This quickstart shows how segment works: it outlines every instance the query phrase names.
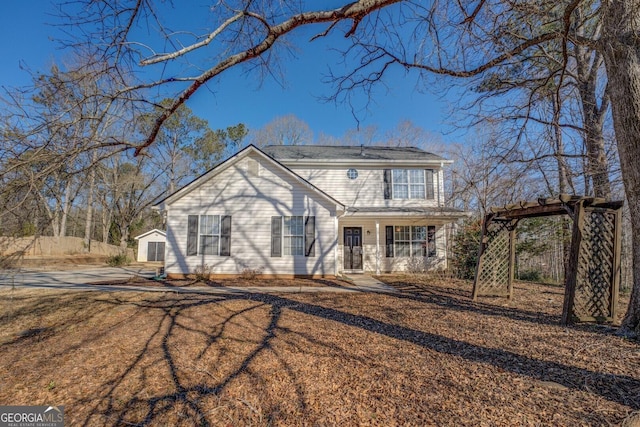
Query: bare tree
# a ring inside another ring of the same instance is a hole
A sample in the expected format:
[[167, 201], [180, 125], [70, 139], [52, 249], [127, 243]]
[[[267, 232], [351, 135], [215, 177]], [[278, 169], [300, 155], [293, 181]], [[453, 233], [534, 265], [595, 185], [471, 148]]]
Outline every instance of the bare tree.
[[269, 145], [303, 145], [313, 143], [313, 132], [307, 123], [292, 114], [284, 116], [277, 117], [267, 124], [262, 128], [252, 131], [250, 137], [253, 144], [259, 147]]

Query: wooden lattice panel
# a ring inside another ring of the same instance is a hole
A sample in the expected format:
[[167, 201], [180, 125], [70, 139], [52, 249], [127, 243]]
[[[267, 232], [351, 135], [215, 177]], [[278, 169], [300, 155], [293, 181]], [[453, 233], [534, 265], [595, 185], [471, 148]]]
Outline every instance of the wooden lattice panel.
[[586, 209], [581, 231], [581, 238], [576, 269], [575, 289], [571, 316], [578, 320], [611, 320], [613, 316], [613, 285], [616, 272], [615, 261], [616, 239], [616, 213]]
[[510, 269], [511, 249], [511, 233], [515, 226], [514, 222], [510, 220], [494, 220], [486, 220], [484, 226], [477, 272], [474, 284], [474, 298], [477, 296], [510, 296], [511, 276]]

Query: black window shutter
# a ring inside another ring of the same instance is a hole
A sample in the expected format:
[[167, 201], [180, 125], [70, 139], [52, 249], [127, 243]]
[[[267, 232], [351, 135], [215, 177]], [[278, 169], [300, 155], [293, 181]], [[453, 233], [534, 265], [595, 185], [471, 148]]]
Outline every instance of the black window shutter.
[[386, 257], [390, 258], [395, 256], [394, 255], [394, 237], [393, 226], [386, 226]]
[[305, 257], [315, 257], [315, 216], [309, 216], [305, 218]]
[[225, 215], [221, 217], [221, 224], [220, 247], [220, 256], [230, 256], [231, 229], [231, 215]]
[[391, 169], [384, 169], [384, 199], [391, 199], [392, 197], [392, 184], [391, 173]]
[[189, 215], [188, 218], [187, 243], [187, 256], [197, 255], [198, 230], [198, 215]]
[[281, 257], [282, 237], [282, 216], [271, 216], [271, 257]]
[[434, 199], [434, 171], [430, 169], [426, 169], [428, 170], [425, 170], [425, 181], [426, 189], [425, 194], [427, 199], [431, 200]]
[[428, 226], [427, 229], [427, 241], [428, 251], [427, 256], [431, 257], [435, 257], [437, 255], [436, 242], [436, 227], [434, 226]]

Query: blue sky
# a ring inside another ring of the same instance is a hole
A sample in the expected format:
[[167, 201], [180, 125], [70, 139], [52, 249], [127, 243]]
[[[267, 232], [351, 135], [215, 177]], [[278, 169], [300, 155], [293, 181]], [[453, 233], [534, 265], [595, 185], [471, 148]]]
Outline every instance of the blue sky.
[[[332, 88], [322, 82], [328, 63], [335, 62], [336, 56], [329, 51], [331, 39], [318, 39], [310, 45], [306, 42], [311, 29], [305, 29], [296, 34], [305, 40], [302, 46], [313, 48], [299, 51], [296, 58], [290, 58], [284, 65], [285, 87], [269, 77], [262, 85], [237, 71], [222, 75], [220, 80], [208, 85], [209, 90], [201, 90], [187, 103], [197, 115], [208, 120], [211, 128], [221, 128], [243, 122], [251, 129], [260, 128], [278, 116], [293, 114], [309, 124], [316, 135], [322, 133], [337, 137], [358, 126], [348, 105], [322, 102], [317, 98], [331, 93]], [[2, 60], [0, 71], [0, 86], [13, 87], [29, 84], [30, 78], [27, 72], [20, 67], [20, 63], [34, 71], [44, 71], [54, 62], [64, 58], [64, 52], [59, 50], [55, 38], [60, 35], [59, 29], [52, 25], [57, 22], [52, 4], [47, 0], [4, 0], [0, 23], [4, 42], [0, 46], [0, 56]], [[387, 87], [380, 87], [367, 112], [360, 114], [360, 127], [377, 126], [381, 134], [393, 128], [402, 120], [408, 120], [441, 138], [446, 142], [459, 142], [460, 134], [447, 134], [446, 115], [450, 107], [444, 97], [432, 93], [423, 93], [416, 91], [416, 76], [406, 75], [399, 70], [393, 70], [392, 78], [387, 79]], [[181, 4], [182, 19], [193, 19], [193, 14], [189, 15], [188, 7]]]

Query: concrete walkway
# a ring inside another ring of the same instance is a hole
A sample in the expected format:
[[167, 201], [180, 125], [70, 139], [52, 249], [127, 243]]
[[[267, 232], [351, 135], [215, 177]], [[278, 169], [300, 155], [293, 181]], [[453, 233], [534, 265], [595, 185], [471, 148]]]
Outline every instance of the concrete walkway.
[[352, 274], [343, 278], [347, 279], [352, 282], [355, 288], [362, 291], [379, 292], [396, 292], [395, 288], [384, 283], [367, 274]]
[[153, 278], [155, 269], [123, 267], [95, 267], [95, 268], [60, 271], [22, 270], [0, 271], [0, 289], [21, 288], [35, 288], [69, 290], [98, 291], [112, 292], [117, 291], [195, 293], [218, 294], [264, 293], [332, 293], [377, 292], [395, 292], [395, 289], [367, 275], [352, 275], [346, 279], [353, 284], [349, 286], [332, 286], [312, 287], [296, 286], [252, 287], [175, 287], [167, 286], [115, 285], [100, 285], [99, 282], [107, 282], [128, 280], [137, 277]]

